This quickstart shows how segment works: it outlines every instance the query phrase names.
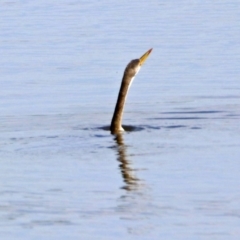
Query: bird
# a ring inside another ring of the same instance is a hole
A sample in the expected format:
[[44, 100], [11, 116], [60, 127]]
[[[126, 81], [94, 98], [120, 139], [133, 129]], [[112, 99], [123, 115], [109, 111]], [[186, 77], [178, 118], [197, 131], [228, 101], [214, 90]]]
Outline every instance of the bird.
[[152, 51], [152, 47], [138, 59], [135, 59], [129, 62], [125, 69], [122, 80], [115, 108], [112, 119], [110, 128], [111, 134], [115, 135], [125, 131], [124, 130], [122, 126], [122, 121], [124, 106], [125, 104], [128, 91], [136, 75], [139, 71], [141, 67], [148, 57]]

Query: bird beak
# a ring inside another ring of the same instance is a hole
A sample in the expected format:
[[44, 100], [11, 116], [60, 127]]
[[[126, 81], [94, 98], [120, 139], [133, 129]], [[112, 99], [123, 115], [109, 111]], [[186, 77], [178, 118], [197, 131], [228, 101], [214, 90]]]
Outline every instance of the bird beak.
[[139, 58], [140, 64], [141, 67], [143, 64], [146, 60], [150, 54], [152, 50], [152, 47], [151, 49], [147, 51], [144, 55]]

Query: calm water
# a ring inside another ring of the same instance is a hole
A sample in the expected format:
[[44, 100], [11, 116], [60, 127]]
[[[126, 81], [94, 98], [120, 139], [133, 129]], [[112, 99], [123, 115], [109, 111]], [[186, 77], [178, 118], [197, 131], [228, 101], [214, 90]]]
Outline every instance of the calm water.
[[[12, 1], [0, 2], [0, 99], [0, 162], [0, 239], [99, 239], [190, 239], [240, 239], [240, 171], [240, 79], [240, 54], [239, 31], [240, 27], [239, 2], [235, 0], [215, 2], [207, 1], [129, 1], [116, 1], [111, 4], [107, 1]], [[116, 137], [111, 135], [106, 129], [111, 119], [123, 71], [129, 60], [139, 57], [152, 46], [153, 51], [132, 85], [127, 101], [123, 124], [132, 126], [135, 130]]]

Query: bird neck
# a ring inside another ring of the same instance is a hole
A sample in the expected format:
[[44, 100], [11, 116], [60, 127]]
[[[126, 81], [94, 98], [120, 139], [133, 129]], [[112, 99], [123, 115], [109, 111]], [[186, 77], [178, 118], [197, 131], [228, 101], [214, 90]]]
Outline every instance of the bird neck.
[[113, 115], [110, 129], [112, 134], [115, 134], [125, 130], [122, 127], [122, 119], [124, 107], [128, 91], [131, 84], [134, 78], [135, 77], [130, 77], [125, 74], [124, 74], [121, 85], [120, 90], [118, 95], [117, 104], [116, 102], [115, 110]]

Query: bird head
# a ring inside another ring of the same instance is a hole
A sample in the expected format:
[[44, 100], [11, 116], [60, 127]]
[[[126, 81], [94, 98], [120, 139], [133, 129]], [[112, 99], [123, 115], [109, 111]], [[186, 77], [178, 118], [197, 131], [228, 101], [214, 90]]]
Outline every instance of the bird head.
[[130, 62], [127, 66], [125, 70], [125, 73], [123, 74], [127, 74], [133, 78], [138, 72], [150, 54], [152, 50], [151, 48], [150, 50], [149, 50], [138, 59], [135, 59]]

